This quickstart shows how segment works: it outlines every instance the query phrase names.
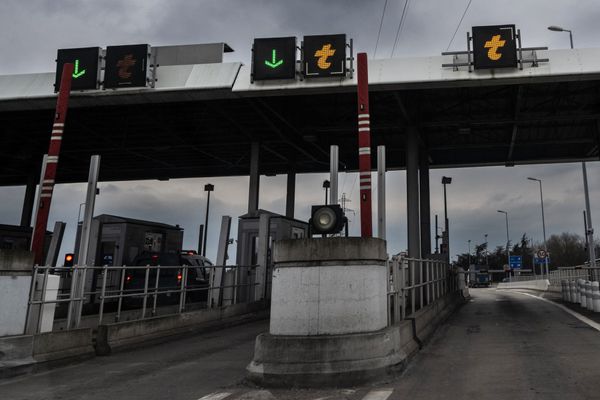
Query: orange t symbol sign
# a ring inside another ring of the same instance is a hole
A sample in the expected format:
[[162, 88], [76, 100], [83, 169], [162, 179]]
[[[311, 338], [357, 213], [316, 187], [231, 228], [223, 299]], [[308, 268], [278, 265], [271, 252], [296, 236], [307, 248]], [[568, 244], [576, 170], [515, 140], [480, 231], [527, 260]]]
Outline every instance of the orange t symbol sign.
[[325, 44], [321, 49], [316, 51], [314, 55], [315, 57], [319, 57], [318, 60], [317, 64], [319, 68], [325, 70], [331, 67], [331, 63], [327, 61], [328, 58], [334, 55], [336, 50], [335, 49], [331, 49], [331, 44]]
[[118, 72], [118, 76], [122, 79], [127, 79], [131, 77], [132, 73], [129, 68], [133, 67], [136, 63], [136, 59], [134, 59], [132, 54], [128, 54], [130, 55], [127, 55], [122, 59], [117, 62], [117, 67], [119, 68]]
[[485, 42], [484, 48], [489, 48], [488, 53], [488, 58], [494, 61], [499, 60], [502, 56], [502, 54], [497, 52], [497, 50], [505, 45], [506, 41], [501, 39], [501, 35], [494, 35], [491, 40]]

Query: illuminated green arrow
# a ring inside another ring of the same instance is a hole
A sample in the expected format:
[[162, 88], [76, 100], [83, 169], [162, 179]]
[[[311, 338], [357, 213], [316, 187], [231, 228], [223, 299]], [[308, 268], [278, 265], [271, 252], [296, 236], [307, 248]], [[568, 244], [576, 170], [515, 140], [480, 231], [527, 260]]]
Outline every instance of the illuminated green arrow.
[[77, 58], [74, 63], [74, 70], [72, 76], [75, 80], [76, 79], [82, 76], [86, 73], [86, 71], [85, 69], [79, 70], [79, 61]]
[[265, 63], [268, 67], [273, 68], [273, 69], [278, 67], [283, 64], [283, 59], [281, 59], [277, 61], [276, 52], [276, 51], [274, 48], [272, 51], [272, 61], [265, 60]]

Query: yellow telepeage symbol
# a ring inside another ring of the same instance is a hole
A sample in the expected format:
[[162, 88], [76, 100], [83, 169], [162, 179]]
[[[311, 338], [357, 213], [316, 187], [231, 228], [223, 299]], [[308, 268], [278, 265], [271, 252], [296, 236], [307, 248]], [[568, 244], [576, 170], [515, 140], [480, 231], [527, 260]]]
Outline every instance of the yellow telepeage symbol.
[[335, 54], [336, 50], [331, 48], [332, 44], [326, 44], [320, 49], [315, 52], [314, 56], [318, 58], [317, 64], [319, 68], [325, 70], [331, 67], [331, 63], [326, 60]]
[[502, 54], [497, 52], [497, 50], [505, 45], [506, 41], [501, 39], [501, 35], [494, 35], [491, 40], [485, 42], [484, 48], [489, 48], [488, 53], [488, 58], [494, 61], [499, 60], [502, 56]]

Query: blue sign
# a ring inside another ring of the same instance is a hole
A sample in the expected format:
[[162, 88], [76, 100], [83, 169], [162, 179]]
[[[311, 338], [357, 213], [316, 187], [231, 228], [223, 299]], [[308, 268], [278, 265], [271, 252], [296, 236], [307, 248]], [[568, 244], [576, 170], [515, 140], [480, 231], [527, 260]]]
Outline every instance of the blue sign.
[[510, 268], [513, 269], [521, 269], [522, 265], [522, 256], [510, 256], [509, 262], [510, 264]]
[[549, 258], [541, 258], [535, 257], [534, 259], [534, 263], [538, 265], [545, 265], [547, 261], [549, 264]]

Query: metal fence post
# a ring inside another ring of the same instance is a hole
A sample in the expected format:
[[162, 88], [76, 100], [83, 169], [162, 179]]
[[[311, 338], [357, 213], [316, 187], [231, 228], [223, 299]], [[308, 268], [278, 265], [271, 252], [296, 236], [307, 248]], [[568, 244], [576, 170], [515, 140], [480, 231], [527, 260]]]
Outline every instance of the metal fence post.
[[425, 263], [421, 260], [417, 260], [419, 272], [419, 285], [418, 289], [419, 293], [419, 309], [423, 309], [424, 299], [424, 285], [423, 287], [424, 279], [424, 267]]
[[103, 275], [101, 293], [100, 299], [101, 297], [101, 299], [99, 311], [99, 320], [98, 325], [102, 324], [103, 315], [103, 311], [105, 302], [106, 287], [107, 275], [107, 270], [108, 266], [104, 264], [102, 273]]
[[124, 285], [126, 274], [126, 266], [124, 265], [120, 268], [122, 268], [121, 272], [121, 276], [119, 292], [118, 301], [117, 313], [115, 317], [115, 322], [119, 322], [121, 314], [121, 311], [123, 299], [123, 295]]
[[416, 308], [415, 302], [416, 298], [415, 287], [416, 282], [415, 277], [415, 262], [412, 258], [409, 261], [410, 270], [409, 270], [411, 286], [411, 307], [412, 311], [411, 315], [414, 315]]
[[37, 318], [36, 329], [37, 330], [33, 333], [40, 333], [41, 331], [41, 324], [43, 312], [45, 296], [49, 271], [49, 267], [47, 265], [45, 268], [44, 274], [41, 291], [40, 297], [40, 301], [41, 301]]
[[71, 329], [73, 316], [73, 310], [74, 304], [75, 292], [77, 277], [79, 273], [78, 266], [74, 265], [71, 274], [71, 280], [68, 309], [67, 318], [67, 329]]
[[142, 314], [141, 319], [144, 319], [145, 317], [147, 305], [148, 287], [149, 276], [150, 266], [148, 265], [147, 264], [146, 268], [144, 284], [144, 292], [143, 301]]
[[395, 292], [394, 301], [394, 323], [398, 323], [400, 319], [401, 311], [401, 296], [402, 292], [400, 276], [400, 266], [399, 261], [397, 257], [393, 257], [392, 261], [393, 275], [393, 279]]
[[160, 270], [160, 266], [157, 267], [157, 272], [155, 282], [154, 295], [153, 302], [153, 306], [151, 315], [154, 316], [156, 315], [157, 299], [158, 295], [159, 283]]
[[79, 305], [77, 308], [77, 312], [75, 324], [75, 328], [78, 328], [80, 324], [82, 315], [82, 311], [85, 298], [85, 286], [88, 267], [84, 265], [82, 277], [79, 281], [77, 292], [79, 299], [78, 298]]
[[180, 296], [179, 313], [182, 313], [184, 309], [185, 298], [186, 278], [187, 275], [185, 266], [182, 266], [182, 276], [180, 288]]
[[35, 285], [37, 278], [39, 265], [35, 265], [32, 277], [32, 280], [30, 284], [29, 301], [27, 309], [25, 323], [26, 321], [24, 334], [27, 334], [29, 330], [30, 326], [29, 325], [29, 318], [31, 314], [32, 302], [34, 301], [35, 289]]

